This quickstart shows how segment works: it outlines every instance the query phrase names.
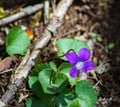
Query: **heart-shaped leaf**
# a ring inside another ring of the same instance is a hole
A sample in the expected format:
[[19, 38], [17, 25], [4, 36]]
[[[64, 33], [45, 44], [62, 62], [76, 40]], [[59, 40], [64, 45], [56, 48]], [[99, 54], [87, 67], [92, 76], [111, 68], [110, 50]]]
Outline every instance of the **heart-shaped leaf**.
[[82, 107], [95, 107], [95, 102], [96, 104], [98, 94], [94, 88], [93, 87], [91, 83], [87, 81], [83, 80], [78, 82], [77, 83], [75, 87], [75, 92], [77, 96], [79, 99], [81, 106]]
[[54, 94], [61, 91], [63, 88], [64, 90], [65, 85], [66, 87], [67, 81], [67, 77], [65, 75], [56, 73], [57, 72], [53, 71], [54, 70], [50, 68], [50, 66], [44, 69], [40, 69], [42, 70], [40, 71], [38, 76], [39, 80], [40, 83], [45, 93], [52, 94]]
[[[67, 52], [72, 49], [77, 53], [78, 53], [81, 48], [88, 48], [89, 50], [89, 48], [86, 42], [79, 40], [72, 39], [68, 38], [61, 38], [63, 39], [59, 39], [56, 43], [57, 46], [59, 50], [58, 55], [58, 56], [62, 56], [63, 55]], [[65, 57], [61, 57], [61, 59], [66, 60], [66, 58]]]
[[28, 82], [29, 86], [32, 90], [33, 91], [36, 93], [37, 97], [41, 97], [40, 98], [46, 95], [44, 94], [46, 93], [44, 93], [41, 85], [39, 81], [38, 76], [39, 72], [40, 72], [44, 69], [49, 68], [49, 65], [47, 64], [40, 64], [36, 66], [35, 67], [32, 71], [29, 77], [29, 78]]
[[24, 32], [20, 27], [13, 27], [8, 34], [6, 38], [6, 50], [8, 54], [12, 56], [12, 55], [16, 54], [25, 55], [27, 51], [30, 44], [30, 40], [26, 33], [25, 34], [25, 30]]

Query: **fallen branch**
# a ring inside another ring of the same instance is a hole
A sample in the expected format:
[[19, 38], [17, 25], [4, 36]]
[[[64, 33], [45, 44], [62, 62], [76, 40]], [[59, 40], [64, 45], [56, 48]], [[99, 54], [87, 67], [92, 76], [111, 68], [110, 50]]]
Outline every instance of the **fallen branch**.
[[[0, 107], [5, 107], [7, 105], [8, 101], [12, 99], [18, 88], [22, 83], [24, 79], [28, 76], [29, 72], [34, 64], [38, 54], [39, 54], [41, 48], [45, 47], [51, 38], [52, 36], [56, 31], [59, 26], [60, 28], [61, 22], [62, 21], [65, 14], [71, 4], [72, 4], [73, 0], [62, 0], [58, 5], [56, 11], [56, 13], [54, 19], [50, 21], [50, 22], [42, 34], [41, 38], [39, 39], [38, 40], [35, 45], [33, 50], [29, 57], [28, 56], [28, 55], [25, 56], [22, 61], [18, 68], [16, 70], [14, 75], [13, 75], [11, 83], [9, 84], [7, 88], [8, 88], [4, 95], [2, 97], [0, 101]], [[28, 53], [29, 55], [29, 50]]]
[[25, 7], [22, 11], [18, 13], [7, 17], [0, 20], [0, 26], [3, 25], [7, 24], [14, 21], [19, 19], [25, 16], [30, 15], [34, 13], [42, 8], [43, 8], [43, 4], [37, 4], [37, 5]]

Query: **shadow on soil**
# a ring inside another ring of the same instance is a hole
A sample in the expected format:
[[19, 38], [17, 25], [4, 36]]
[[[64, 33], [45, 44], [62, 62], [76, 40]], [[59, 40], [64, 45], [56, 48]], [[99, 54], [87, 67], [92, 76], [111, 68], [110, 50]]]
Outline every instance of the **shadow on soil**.
[[[113, 43], [115, 44], [115, 48], [111, 50], [109, 50], [108, 57], [110, 60], [111, 68], [108, 73], [107, 76], [108, 74], [107, 78], [105, 75], [105, 80], [106, 88], [109, 92], [108, 93], [106, 91], [104, 95], [110, 98], [111, 97], [113, 98], [112, 103], [108, 106], [111, 107], [120, 107], [120, 100], [119, 102], [120, 96], [120, 0], [114, 0], [114, 4], [113, 2], [111, 9], [110, 7], [109, 16], [108, 23], [109, 27], [107, 31], [105, 31], [105, 34], [107, 38], [108, 43], [114, 42]], [[105, 94], [107, 93], [107, 95]]]

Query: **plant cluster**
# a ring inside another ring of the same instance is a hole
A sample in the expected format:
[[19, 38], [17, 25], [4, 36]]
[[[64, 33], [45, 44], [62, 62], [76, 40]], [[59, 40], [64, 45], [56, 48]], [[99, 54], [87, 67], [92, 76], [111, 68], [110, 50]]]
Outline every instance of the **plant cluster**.
[[[97, 100], [98, 92], [95, 90], [90, 82], [86, 80], [87, 78], [84, 78], [85, 80], [81, 80], [81, 75], [82, 73], [87, 74], [89, 71], [94, 69], [94, 64], [91, 60], [91, 52], [86, 42], [85, 42], [78, 40], [67, 38], [62, 38], [64, 39], [59, 39], [56, 43], [56, 45], [59, 51], [57, 54], [62, 61], [62, 63], [58, 64], [52, 61], [45, 64], [40, 63], [35, 66], [31, 73], [29, 77], [28, 83], [30, 88], [35, 94], [35, 96], [27, 99], [26, 104], [27, 107], [94, 107]], [[15, 54], [25, 55], [28, 49], [30, 42], [30, 40], [27, 34], [19, 27], [13, 27], [7, 36], [6, 41], [6, 50], [8, 54], [12, 56]]]
[[[86, 80], [80, 80], [80, 77], [79, 77], [81, 73], [86, 73], [90, 70], [94, 69], [94, 64], [91, 60], [90, 62], [91, 53], [88, 46], [85, 42], [78, 40], [77, 40], [65, 38], [63, 39], [58, 40], [56, 44], [59, 50], [61, 50], [56, 54], [59, 56], [63, 55], [62, 56], [64, 57], [59, 57], [64, 61], [58, 67], [54, 62], [50, 62], [46, 64], [39, 64], [33, 69], [31, 75], [30, 73], [28, 84], [29, 82], [29, 87], [35, 92], [36, 96], [37, 97], [32, 97], [27, 100], [26, 103], [27, 107], [74, 107], [94, 107], [97, 100], [98, 92], [97, 93], [90, 82]], [[79, 52], [78, 56], [76, 53], [78, 53]], [[68, 60], [69, 62], [66, 61]]]

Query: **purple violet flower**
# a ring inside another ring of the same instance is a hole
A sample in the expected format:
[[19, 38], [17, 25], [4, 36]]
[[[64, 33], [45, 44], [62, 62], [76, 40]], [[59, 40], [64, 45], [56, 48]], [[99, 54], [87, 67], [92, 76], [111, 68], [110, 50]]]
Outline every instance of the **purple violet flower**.
[[76, 52], [72, 51], [74, 52], [69, 52], [65, 54], [67, 55], [65, 55], [69, 62], [69, 63], [73, 65], [73, 66], [70, 71], [70, 76], [73, 78], [77, 76], [78, 76], [79, 72], [78, 73], [79, 70], [85, 73], [86, 73], [90, 70], [93, 70], [94, 68], [94, 64], [91, 60], [90, 62], [91, 53], [90, 50], [86, 48], [83, 48], [79, 50], [79, 54], [77, 56]]

